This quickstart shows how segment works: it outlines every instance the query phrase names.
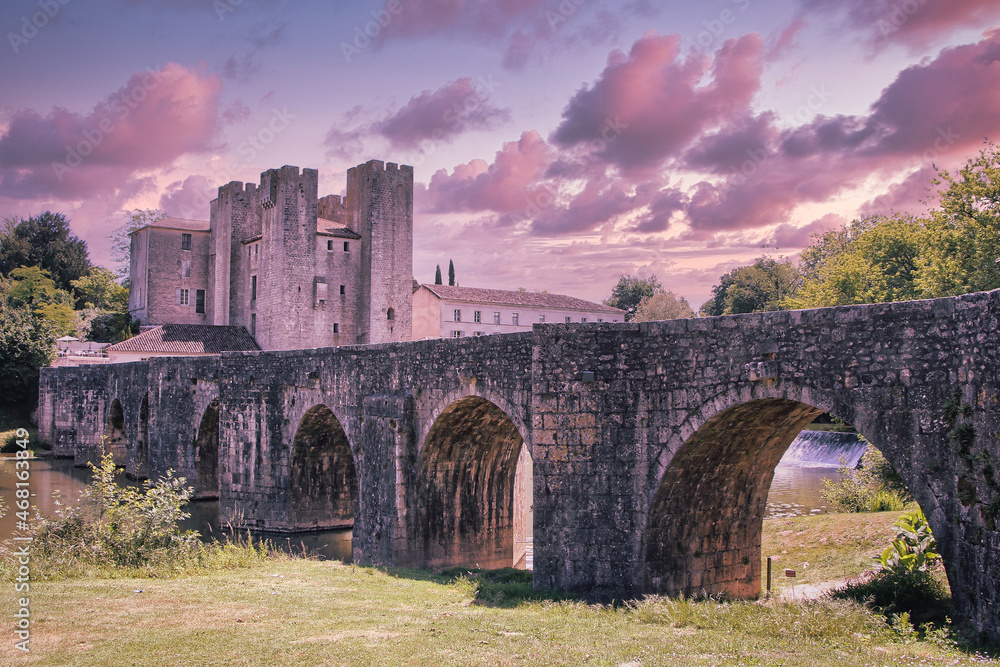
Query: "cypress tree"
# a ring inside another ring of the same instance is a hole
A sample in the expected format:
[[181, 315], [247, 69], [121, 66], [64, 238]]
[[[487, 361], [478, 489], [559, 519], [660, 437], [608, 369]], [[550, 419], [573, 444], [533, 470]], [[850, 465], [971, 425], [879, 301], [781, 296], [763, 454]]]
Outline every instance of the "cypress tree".
[[454, 287], [455, 283], [455, 271], [453, 261], [449, 259], [449, 285]]
[[438, 285], [442, 285], [442, 276], [441, 272], [440, 265], [437, 265], [436, 268], [435, 279], [434, 284]]

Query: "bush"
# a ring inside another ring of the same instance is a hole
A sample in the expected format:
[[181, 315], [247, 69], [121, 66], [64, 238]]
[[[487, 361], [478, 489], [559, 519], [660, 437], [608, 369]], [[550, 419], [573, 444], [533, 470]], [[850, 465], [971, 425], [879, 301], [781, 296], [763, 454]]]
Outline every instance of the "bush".
[[940, 626], [947, 625], [950, 608], [950, 597], [943, 582], [930, 571], [908, 571], [896, 568], [885, 568], [849, 585], [833, 594], [835, 598], [853, 600], [865, 604], [889, 619], [905, 613], [913, 624], [917, 626], [929, 623]]
[[878, 449], [869, 444], [856, 469], [849, 468], [845, 465], [839, 469], [842, 479], [838, 481], [824, 480], [821, 495], [841, 511], [858, 512], [900, 511], [906, 504], [913, 501], [902, 480]]

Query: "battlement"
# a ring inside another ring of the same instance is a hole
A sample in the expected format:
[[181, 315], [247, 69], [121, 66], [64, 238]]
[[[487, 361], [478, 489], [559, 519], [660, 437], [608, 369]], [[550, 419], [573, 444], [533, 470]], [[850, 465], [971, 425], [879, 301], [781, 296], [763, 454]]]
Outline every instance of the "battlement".
[[349, 226], [346, 198], [336, 195], [328, 195], [319, 199], [317, 203], [317, 212], [318, 218], [332, 221]]

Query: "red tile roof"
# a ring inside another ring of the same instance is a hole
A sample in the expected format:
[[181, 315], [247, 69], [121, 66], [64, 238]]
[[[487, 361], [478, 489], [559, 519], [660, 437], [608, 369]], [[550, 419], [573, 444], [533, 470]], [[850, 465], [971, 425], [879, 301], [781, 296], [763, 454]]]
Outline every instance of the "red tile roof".
[[244, 327], [236, 326], [165, 324], [151, 329], [131, 338], [106, 348], [106, 352], [132, 352], [186, 354], [217, 354], [224, 351], [252, 351], [260, 349]]
[[424, 284], [420, 286], [426, 288], [442, 299], [497, 305], [546, 308], [619, 314], [624, 315], [625, 311], [612, 307], [564, 295], [523, 291], [512, 291], [431, 284]]

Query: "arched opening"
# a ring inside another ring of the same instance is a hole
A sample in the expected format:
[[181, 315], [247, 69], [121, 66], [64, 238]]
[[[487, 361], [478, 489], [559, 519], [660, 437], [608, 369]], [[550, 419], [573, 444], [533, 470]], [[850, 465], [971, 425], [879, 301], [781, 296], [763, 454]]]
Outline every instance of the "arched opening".
[[148, 471], [149, 433], [149, 394], [145, 393], [140, 406], [139, 415], [133, 477], [139, 480], [148, 479]]
[[358, 484], [353, 455], [344, 429], [331, 410], [324, 405], [315, 405], [305, 413], [295, 434], [291, 457], [290, 480], [291, 510], [297, 528], [309, 530], [314, 529], [345, 528], [353, 526], [358, 496]]
[[814, 407], [786, 399], [765, 399], [747, 402], [724, 411], [710, 419], [689, 438], [674, 455], [655, 493], [649, 514], [645, 536], [644, 592], [668, 595], [705, 595], [722, 594], [737, 598], [753, 597], [759, 594], [761, 585], [761, 529], [774, 470], [785, 451], [802, 428], [823, 411]]
[[395, 319], [395, 313], [394, 309], [390, 307], [390, 308], [387, 309], [387, 320], [392, 321]]
[[207, 407], [203, 414], [193, 446], [194, 470], [194, 499], [205, 499], [218, 498], [220, 485], [219, 472], [219, 399], [214, 399]]
[[110, 453], [116, 465], [122, 467], [126, 466], [127, 456], [127, 447], [124, 416], [122, 406], [118, 399], [114, 399], [110, 407], [105, 427], [102, 445], [104, 453]]
[[530, 555], [527, 542], [531, 534], [531, 458], [522, 446], [522, 436], [513, 422], [501, 408], [484, 398], [472, 396], [454, 402], [444, 410], [431, 427], [421, 452], [417, 486], [420, 505], [419, 515], [423, 537], [423, 559], [428, 567], [466, 566], [488, 568], [510, 567], [520, 562], [527, 566]]

